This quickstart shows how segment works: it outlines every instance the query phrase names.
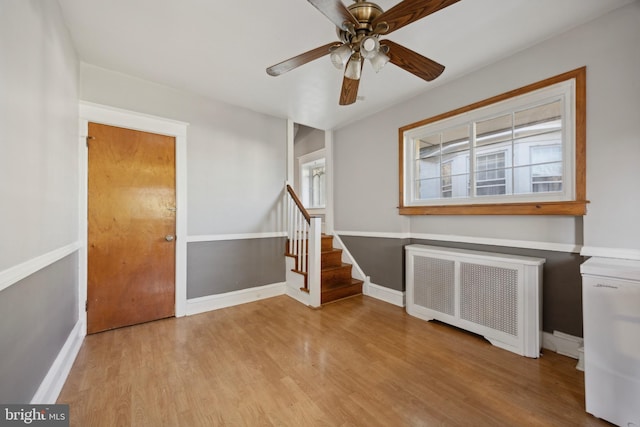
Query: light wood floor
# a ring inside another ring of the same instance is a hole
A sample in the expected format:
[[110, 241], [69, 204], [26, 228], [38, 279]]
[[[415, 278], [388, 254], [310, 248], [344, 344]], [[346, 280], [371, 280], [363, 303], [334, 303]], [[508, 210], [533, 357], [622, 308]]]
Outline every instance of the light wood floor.
[[547, 351], [540, 359], [529, 359], [495, 347], [476, 336], [439, 323], [427, 322], [408, 316], [403, 309], [361, 295], [312, 310], [285, 296], [183, 318], [169, 319], [87, 336], [57, 403], [70, 403], [71, 426], [390, 426], [608, 426], [584, 411], [583, 374], [575, 369], [576, 361]]

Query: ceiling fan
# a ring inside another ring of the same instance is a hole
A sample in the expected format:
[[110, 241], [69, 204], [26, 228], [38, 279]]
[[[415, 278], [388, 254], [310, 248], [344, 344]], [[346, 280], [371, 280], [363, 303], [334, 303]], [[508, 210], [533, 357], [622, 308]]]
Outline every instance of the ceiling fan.
[[278, 76], [307, 63], [329, 54], [332, 62], [337, 69], [344, 70], [344, 77], [339, 101], [339, 105], [348, 105], [356, 102], [359, 83], [364, 60], [367, 58], [377, 73], [388, 61], [427, 81], [437, 78], [444, 70], [444, 66], [390, 40], [380, 40], [380, 36], [385, 35], [453, 4], [460, 0], [404, 0], [385, 12], [377, 4], [363, 0], [354, 0], [355, 3], [347, 7], [339, 0], [307, 0], [337, 26], [338, 41], [329, 43], [281, 62], [266, 69], [267, 73], [272, 76]]

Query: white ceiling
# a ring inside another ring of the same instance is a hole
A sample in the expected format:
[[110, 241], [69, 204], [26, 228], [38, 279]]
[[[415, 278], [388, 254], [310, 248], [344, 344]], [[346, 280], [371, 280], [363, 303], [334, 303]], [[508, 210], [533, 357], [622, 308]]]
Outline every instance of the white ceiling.
[[[324, 57], [277, 77], [267, 76], [266, 67], [337, 39], [333, 24], [305, 0], [80, 0], [58, 0], [80, 58], [84, 62], [198, 94], [228, 103], [321, 129], [336, 128], [403, 101], [594, 18], [634, 0], [464, 0], [400, 29], [386, 37], [446, 66], [444, 73], [437, 79], [428, 83], [390, 63], [377, 74], [366, 63], [358, 94], [365, 98], [348, 107], [337, 105], [343, 76], [331, 64], [328, 57]], [[378, 0], [377, 4], [385, 10], [397, 4], [399, 0]]]

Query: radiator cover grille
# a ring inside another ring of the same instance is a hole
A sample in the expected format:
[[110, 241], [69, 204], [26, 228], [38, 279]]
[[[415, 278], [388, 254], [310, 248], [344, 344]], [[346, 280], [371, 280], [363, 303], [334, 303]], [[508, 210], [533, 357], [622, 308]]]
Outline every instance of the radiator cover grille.
[[518, 300], [518, 271], [513, 269], [462, 262], [460, 266], [461, 275], [460, 280], [460, 289], [461, 307], [460, 317], [465, 320], [516, 336], [518, 332], [518, 318], [517, 314]]
[[421, 245], [410, 245], [406, 247], [407, 305], [407, 313], [428, 320], [436, 319], [482, 335], [495, 345], [528, 357], [538, 357], [540, 348], [541, 316], [541, 284], [544, 259]]
[[455, 291], [453, 286], [455, 271], [455, 264], [453, 261], [434, 258], [422, 257], [415, 259], [414, 272], [416, 279], [419, 283], [428, 283], [428, 285], [417, 287], [415, 291], [415, 303], [421, 306], [451, 315], [455, 315]]

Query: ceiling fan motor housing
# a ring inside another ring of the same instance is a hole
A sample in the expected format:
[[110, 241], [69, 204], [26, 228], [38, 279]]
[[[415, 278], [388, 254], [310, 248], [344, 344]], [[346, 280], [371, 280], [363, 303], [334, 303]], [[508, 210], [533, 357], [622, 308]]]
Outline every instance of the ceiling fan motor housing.
[[383, 10], [381, 7], [374, 3], [363, 0], [356, 0], [356, 2], [348, 7], [348, 9], [358, 22], [358, 25], [354, 28], [355, 32], [355, 36], [348, 31], [343, 30], [337, 27], [336, 29], [339, 39], [345, 43], [352, 43], [354, 47], [359, 45], [360, 41], [365, 37], [374, 32], [372, 25], [373, 20], [382, 14]]

